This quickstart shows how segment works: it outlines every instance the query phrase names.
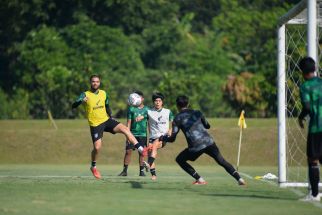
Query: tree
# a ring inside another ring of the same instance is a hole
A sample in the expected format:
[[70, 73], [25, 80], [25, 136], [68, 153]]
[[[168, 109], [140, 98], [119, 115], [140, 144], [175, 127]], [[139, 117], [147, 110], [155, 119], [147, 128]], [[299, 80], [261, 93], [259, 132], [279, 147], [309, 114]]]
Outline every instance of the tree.
[[244, 109], [247, 112], [249, 116], [256, 117], [267, 117], [269, 114], [268, 110], [269, 102], [265, 98], [265, 93], [271, 91], [270, 86], [262, 75], [255, 75], [248, 72], [244, 72], [239, 75], [231, 75], [229, 76], [225, 85], [223, 89], [224, 91], [224, 97], [226, 101], [230, 103], [233, 108], [234, 106], [237, 113]]

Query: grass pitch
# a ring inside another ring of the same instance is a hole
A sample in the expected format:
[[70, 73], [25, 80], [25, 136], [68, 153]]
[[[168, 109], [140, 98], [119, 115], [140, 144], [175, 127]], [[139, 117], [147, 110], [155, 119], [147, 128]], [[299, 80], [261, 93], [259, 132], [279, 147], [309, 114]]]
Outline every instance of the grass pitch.
[[[200, 186], [191, 184], [192, 178], [183, 172], [178, 166], [172, 165], [158, 166], [158, 178], [157, 182], [151, 181], [150, 176], [144, 177], [139, 177], [136, 165], [129, 168], [129, 177], [120, 177], [116, 176], [121, 170], [119, 166], [99, 166], [103, 176], [103, 180], [97, 180], [92, 177], [87, 165], [0, 165], [0, 214], [46, 215], [67, 214], [87, 215], [104, 214], [114, 215], [136, 214], [149, 215], [181, 214], [190, 215], [201, 214], [206, 215], [223, 214], [227, 215], [240, 214], [270, 214], [280, 214], [305, 215], [322, 213], [322, 204], [305, 203], [298, 201], [299, 195], [289, 189], [281, 189], [272, 183], [246, 178], [250, 176], [261, 175], [269, 171], [276, 174], [276, 169], [267, 167], [246, 167], [240, 170], [248, 175], [243, 177], [248, 181], [248, 187], [240, 187], [222, 168], [215, 166], [197, 166], [196, 168], [203, 177], [208, 181], [207, 185]], [[298, 192], [305, 192], [305, 190], [298, 190]]]
[[[88, 124], [86, 120], [55, 120], [59, 130], [55, 130], [48, 120], [0, 120], [0, 164], [74, 164], [85, 164], [89, 163], [92, 146]], [[244, 130], [242, 147], [241, 152], [241, 166], [272, 166], [277, 165], [277, 132], [276, 119], [247, 119], [248, 128]], [[224, 157], [233, 164], [236, 164], [239, 136], [239, 127], [237, 126], [238, 118], [234, 119], [209, 119], [211, 126], [209, 130]], [[125, 140], [124, 136], [120, 134], [114, 135], [108, 133], [104, 133], [101, 155], [99, 159], [99, 163], [104, 164], [121, 164], [124, 156]], [[187, 146], [186, 140], [180, 131], [176, 142], [172, 144], [168, 144], [164, 149], [160, 150], [157, 160], [158, 164], [174, 165], [175, 156]], [[208, 165], [213, 160], [203, 157], [198, 160], [198, 164]], [[137, 162], [137, 156], [132, 160]], [[122, 122], [126, 122], [123, 118]]]
[[[55, 215], [60, 214], [93, 215], [97, 214], [120, 215], [134, 214], [145, 215], [174, 215], [179, 214], [190, 215], [201, 215], [270, 214], [284, 214], [301, 215], [322, 214], [322, 206], [320, 202], [315, 204], [299, 202], [298, 199], [308, 192], [304, 189], [282, 189], [277, 187], [276, 183], [253, 180], [254, 176], [271, 172], [277, 175], [277, 140], [276, 119], [247, 119], [248, 128], [244, 130], [240, 169], [248, 183], [248, 187], [239, 187], [233, 178], [206, 156], [202, 156], [193, 164], [201, 175], [208, 181], [208, 185], [202, 186], [192, 185], [192, 178], [180, 169], [175, 163], [175, 156], [186, 147], [186, 142], [181, 132], [178, 136], [176, 143], [168, 145], [158, 153], [158, 157], [156, 161], [158, 178], [157, 182], [150, 181], [150, 176], [142, 178], [138, 176], [137, 152], [133, 154], [128, 178], [115, 176], [121, 171], [124, 153], [124, 136], [104, 133], [103, 146], [98, 162], [98, 166], [104, 176], [103, 180], [97, 180], [92, 177], [89, 170], [90, 154], [92, 147], [88, 126], [86, 120], [57, 120], [58, 130], [54, 129], [48, 120], [5, 120], [0, 122], [0, 215], [14, 214], [33, 215]], [[239, 130], [237, 126], [237, 119], [209, 119], [212, 127], [209, 131], [212, 135], [226, 160], [235, 165], [239, 136]], [[303, 175], [307, 175], [305, 167]]]

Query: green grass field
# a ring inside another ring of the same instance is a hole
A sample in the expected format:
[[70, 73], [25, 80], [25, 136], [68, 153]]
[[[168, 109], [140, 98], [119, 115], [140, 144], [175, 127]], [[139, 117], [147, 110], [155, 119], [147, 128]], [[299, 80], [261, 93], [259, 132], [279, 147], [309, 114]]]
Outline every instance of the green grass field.
[[[310, 203], [305, 203], [298, 201], [299, 196], [289, 189], [282, 189], [270, 183], [247, 178], [248, 187], [239, 187], [231, 177], [226, 174], [221, 168], [213, 166], [197, 166], [198, 171], [207, 179], [209, 184], [202, 186], [191, 185], [192, 179], [176, 166], [159, 166], [158, 178], [156, 182], [150, 180], [150, 177], [139, 177], [132, 167], [129, 177], [120, 177], [116, 176], [119, 171], [118, 166], [101, 166], [101, 170], [104, 176], [103, 180], [97, 180], [90, 176], [87, 165], [0, 165], [0, 214], [22, 214], [26, 215], [67, 214], [121, 214], [140, 214], [144, 215], [153, 214], [184, 214], [188, 215], [203, 214], [224, 214], [228, 215], [237, 214], [288, 214], [297, 215], [322, 214], [321, 204], [315, 206]], [[252, 176], [268, 171], [277, 172], [275, 168], [259, 167], [246, 167], [241, 170]]]
[[[99, 158], [98, 165], [103, 175], [103, 180], [97, 180], [92, 177], [89, 168], [89, 155], [91, 148], [88, 126], [85, 120], [57, 120], [58, 130], [54, 129], [47, 120], [15, 121], [0, 121], [0, 214], [39, 214], [43, 215], [70, 214], [150, 214], [200, 214], [204, 215], [209, 214], [288, 214], [297, 215], [322, 214], [322, 203], [304, 203], [297, 200], [308, 192], [304, 189], [283, 189], [278, 187], [275, 181], [264, 181], [252, 179], [258, 175], [262, 175], [268, 172], [277, 174], [277, 160], [276, 119], [270, 119], [262, 120], [252, 119], [247, 121], [249, 128], [245, 131], [244, 135], [240, 170], [248, 183], [248, 187], [239, 187], [233, 179], [221, 168], [206, 156], [202, 157], [193, 164], [201, 175], [208, 181], [208, 185], [202, 186], [192, 185], [192, 178], [180, 169], [174, 162], [176, 154], [186, 146], [182, 134], [176, 144], [170, 144], [160, 151], [157, 161], [158, 180], [154, 182], [148, 177], [138, 177], [137, 155], [133, 154], [128, 177], [121, 177], [115, 176], [121, 171], [124, 146], [124, 140], [123, 136], [105, 134], [103, 149]], [[237, 147], [239, 131], [236, 125], [238, 119], [211, 119], [212, 127], [210, 131], [214, 137], [225, 158], [234, 165], [236, 161]]]
[[[92, 147], [89, 128], [86, 120], [57, 120], [58, 130], [55, 130], [48, 120], [28, 120], [24, 121], [16, 120], [4, 120], [0, 122], [0, 163], [31, 164], [59, 164], [85, 164], [89, 162], [89, 152]], [[247, 119], [248, 128], [244, 131], [241, 155], [241, 165], [272, 166], [277, 165], [277, 138], [276, 119]], [[210, 119], [211, 127], [210, 131], [225, 158], [231, 162], [236, 164], [236, 159], [239, 137], [239, 129], [237, 125], [238, 119]], [[100, 159], [100, 162], [106, 164], [120, 164], [123, 158], [125, 138], [121, 135], [112, 135], [105, 132], [103, 140], [103, 146]], [[168, 144], [166, 148], [159, 153], [158, 163], [163, 164], [174, 164], [174, 158], [182, 149], [186, 147], [186, 143], [181, 131], [178, 136], [177, 141], [173, 144]], [[197, 161], [201, 165], [208, 165], [211, 160], [204, 157]]]

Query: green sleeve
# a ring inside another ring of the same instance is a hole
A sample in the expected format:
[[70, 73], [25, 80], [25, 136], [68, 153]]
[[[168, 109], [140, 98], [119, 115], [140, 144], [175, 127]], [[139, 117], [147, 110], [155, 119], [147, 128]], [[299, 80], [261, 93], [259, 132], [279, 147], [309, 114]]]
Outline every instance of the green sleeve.
[[83, 100], [86, 96], [86, 95], [83, 91], [76, 100], [76, 102], [82, 102]]
[[86, 96], [86, 95], [84, 92], [80, 94], [80, 95], [72, 105], [72, 109], [76, 108], [80, 105], [82, 104], [83, 100]]
[[145, 110], [144, 117], [146, 120], [148, 117], [148, 111], [151, 109], [149, 107], [145, 106]]
[[169, 120], [169, 121], [173, 121], [174, 120], [174, 116], [171, 110], [170, 109]]
[[133, 108], [129, 107], [127, 113], [127, 120], [132, 120], [132, 109]]

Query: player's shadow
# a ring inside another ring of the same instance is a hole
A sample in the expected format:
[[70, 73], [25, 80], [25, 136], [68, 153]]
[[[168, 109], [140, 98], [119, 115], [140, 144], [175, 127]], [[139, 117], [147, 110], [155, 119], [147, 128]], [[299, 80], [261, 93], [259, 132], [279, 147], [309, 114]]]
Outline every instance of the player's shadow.
[[129, 183], [130, 183], [132, 188], [135, 189], [142, 189], [143, 187], [141, 183], [136, 181], [129, 181]]
[[214, 194], [214, 193], [212, 194], [199, 194], [202, 195], [216, 197], [227, 197], [244, 198], [251, 198], [266, 199], [270, 199], [287, 200], [293, 200], [295, 199], [290, 197], [276, 196], [269, 196], [258, 194], [222, 194], [218, 193]]

